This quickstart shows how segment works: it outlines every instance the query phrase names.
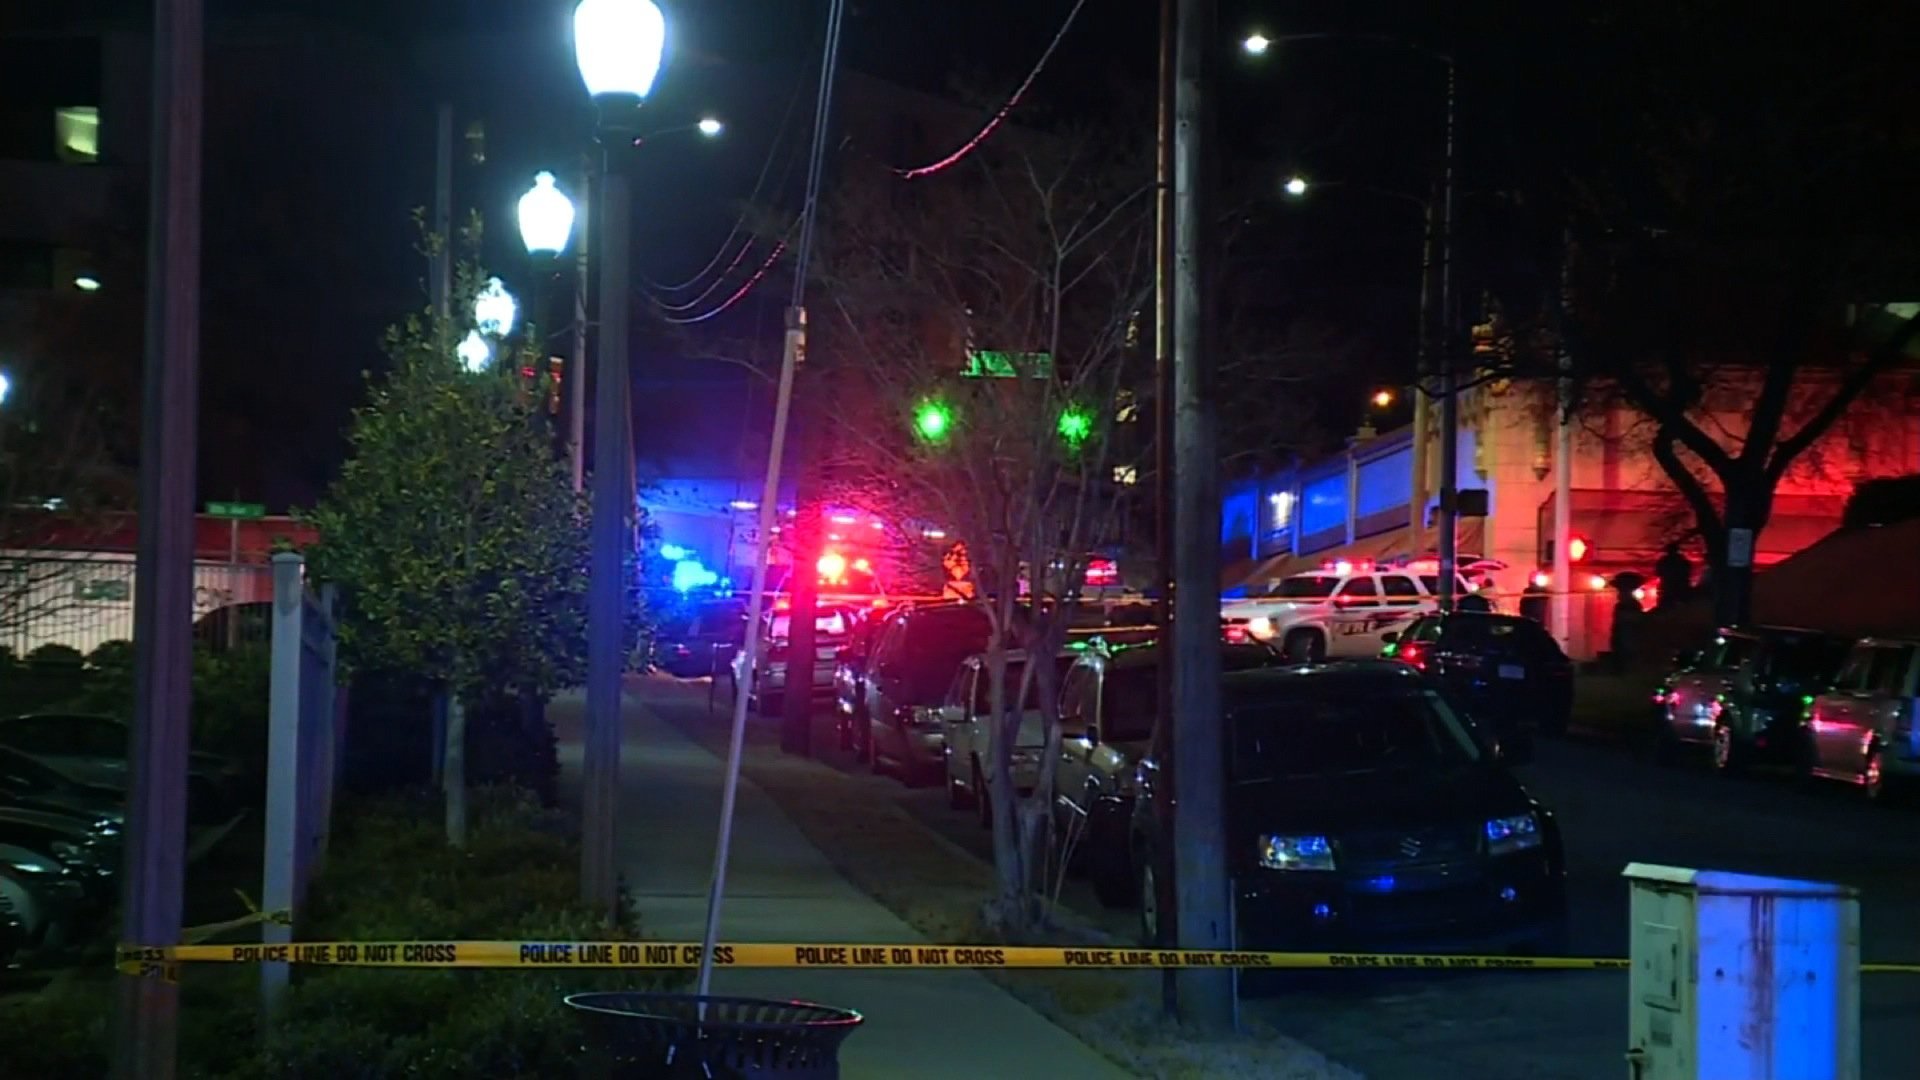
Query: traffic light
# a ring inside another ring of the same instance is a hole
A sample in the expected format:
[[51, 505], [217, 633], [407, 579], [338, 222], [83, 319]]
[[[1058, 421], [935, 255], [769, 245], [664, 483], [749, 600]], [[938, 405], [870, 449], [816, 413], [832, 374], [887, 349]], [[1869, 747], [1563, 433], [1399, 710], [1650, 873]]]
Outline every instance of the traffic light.
[[913, 420], [914, 431], [926, 442], [943, 442], [950, 433], [953, 425], [953, 414], [951, 408], [943, 402], [936, 400], [928, 400], [921, 403], [916, 409]]
[[1070, 449], [1078, 449], [1092, 434], [1094, 423], [1093, 415], [1087, 410], [1077, 405], [1068, 405], [1058, 420], [1058, 432]]

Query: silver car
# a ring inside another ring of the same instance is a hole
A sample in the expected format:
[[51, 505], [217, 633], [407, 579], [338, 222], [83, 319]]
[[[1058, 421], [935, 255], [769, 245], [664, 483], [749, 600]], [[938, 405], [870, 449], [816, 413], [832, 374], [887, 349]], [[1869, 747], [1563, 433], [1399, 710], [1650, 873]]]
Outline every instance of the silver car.
[[[937, 708], [944, 737], [945, 773], [950, 805], [957, 809], [976, 809], [983, 826], [991, 823], [991, 812], [986, 783], [991, 759], [990, 674], [987, 657], [983, 654], [971, 657], [961, 665], [942, 705]], [[1044, 719], [1039, 703], [1039, 682], [1035, 679], [1027, 682], [1017, 737], [1010, 753], [1011, 776], [1016, 794], [1026, 795], [1037, 787], [1045, 741]], [[1007, 658], [1005, 693], [1010, 697], [1020, 692], [1028, 657], [1024, 651], [1009, 651]], [[1076, 653], [1063, 653], [1056, 665], [1057, 673], [1064, 674]]]
[[[790, 682], [791, 659], [788, 654], [789, 614], [777, 609], [762, 619], [754, 669], [750, 676], [745, 668], [746, 654], [744, 649], [733, 656], [730, 669], [736, 687], [742, 683], [747, 685], [751, 701], [762, 715], [770, 716], [778, 713]], [[856, 612], [849, 606], [822, 604], [816, 610], [814, 651], [809, 692], [815, 698], [831, 698], [835, 664], [838, 650], [852, 628]]]

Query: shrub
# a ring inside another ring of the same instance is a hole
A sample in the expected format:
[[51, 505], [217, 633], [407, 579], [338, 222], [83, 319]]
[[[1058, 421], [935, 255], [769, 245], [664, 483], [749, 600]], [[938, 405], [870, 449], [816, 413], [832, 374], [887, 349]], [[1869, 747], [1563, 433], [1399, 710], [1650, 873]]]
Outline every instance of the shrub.
[[29, 665], [39, 669], [81, 669], [84, 659], [79, 650], [65, 644], [49, 643], [37, 647], [27, 654], [26, 660]]

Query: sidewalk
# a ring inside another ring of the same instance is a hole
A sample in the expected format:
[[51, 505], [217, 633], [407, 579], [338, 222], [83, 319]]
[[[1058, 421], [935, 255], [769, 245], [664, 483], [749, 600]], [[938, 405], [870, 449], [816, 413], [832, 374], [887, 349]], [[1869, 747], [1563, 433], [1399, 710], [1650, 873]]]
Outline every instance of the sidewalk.
[[[715, 972], [713, 992], [784, 1000], [797, 998], [854, 1009], [867, 1018], [841, 1053], [846, 1078], [959, 1078], [1045, 1076], [1052, 1080], [1102, 1080], [1130, 1075], [972, 971], [723, 970]], [[686, 941], [701, 938], [722, 787], [723, 761], [688, 740], [631, 696], [626, 705], [618, 859], [649, 937]], [[722, 941], [925, 943], [925, 938], [843, 878], [762, 791], [743, 781], [739, 792], [727, 896], [720, 934]], [[577, 697], [555, 703], [565, 769], [578, 769]]]

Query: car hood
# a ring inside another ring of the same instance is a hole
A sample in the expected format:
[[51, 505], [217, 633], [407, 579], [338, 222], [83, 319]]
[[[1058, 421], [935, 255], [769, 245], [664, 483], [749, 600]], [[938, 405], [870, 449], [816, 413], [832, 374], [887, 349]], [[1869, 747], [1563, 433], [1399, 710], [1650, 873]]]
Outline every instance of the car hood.
[[1448, 772], [1401, 770], [1291, 778], [1234, 785], [1227, 793], [1231, 820], [1250, 836], [1265, 833], [1295, 832], [1330, 836], [1351, 831], [1424, 827], [1522, 813], [1532, 808], [1532, 801], [1516, 780], [1499, 768], [1478, 767]]
[[1269, 598], [1247, 598], [1227, 602], [1222, 605], [1223, 616], [1231, 617], [1253, 617], [1318, 606], [1321, 600]]

